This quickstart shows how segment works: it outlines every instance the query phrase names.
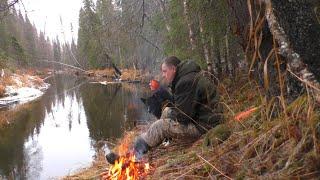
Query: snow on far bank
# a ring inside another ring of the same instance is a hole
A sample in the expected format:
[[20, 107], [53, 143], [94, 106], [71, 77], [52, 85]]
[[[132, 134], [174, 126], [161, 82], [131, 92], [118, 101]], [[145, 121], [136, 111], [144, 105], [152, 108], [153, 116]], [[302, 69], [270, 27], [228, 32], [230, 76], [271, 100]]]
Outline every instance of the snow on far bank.
[[11, 83], [6, 85], [5, 88], [5, 96], [2, 98], [0, 98], [0, 108], [3, 107], [18, 103], [25, 103], [36, 99], [40, 97], [44, 94], [44, 91], [48, 89], [50, 85], [46, 83], [41, 79], [39, 77], [27, 75], [19, 75], [15, 74], [10, 77], [11, 81]]
[[120, 84], [123, 82], [119, 81], [99, 81], [95, 82], [91, 82], [89, 83], [96, 84], [100, 84], [104, 85], [113, 84]]

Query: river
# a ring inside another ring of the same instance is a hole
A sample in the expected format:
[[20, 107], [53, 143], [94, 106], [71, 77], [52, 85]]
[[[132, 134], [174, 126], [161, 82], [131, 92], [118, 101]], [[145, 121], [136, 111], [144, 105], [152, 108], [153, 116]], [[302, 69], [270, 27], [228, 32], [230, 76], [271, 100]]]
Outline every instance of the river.
[[135, 126], [137, 121], [144, 121], [150, 118], [150, 115], [146, 113], [146, 109], [139, 99], [147, 94], [139, 84], [115, 84], [103, 85], [95, 83], [89, 83], [87, 79], [75, 76], [67, 75], [57, 75], [46, 81], [52, 85], [42, 97], [28, 104], [28, 109], [18, 113], [14, 122], [7, 127], [0, 130], [0, 178], [9, 179], [50, 179], [59, 177], [70, 174], [74, 170], [90, 165], [97, 151], [95, 147], [96, 142], [100, 140], [113, 139], [119, 138], [123, 134], [124, 130], [128, 130]]

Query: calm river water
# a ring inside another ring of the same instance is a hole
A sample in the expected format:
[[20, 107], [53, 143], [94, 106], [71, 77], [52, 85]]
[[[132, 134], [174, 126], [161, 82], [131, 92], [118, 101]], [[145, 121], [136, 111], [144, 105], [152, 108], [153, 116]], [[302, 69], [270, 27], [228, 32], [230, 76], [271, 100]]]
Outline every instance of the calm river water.
[[17, 119], [14, 123], [4, 129], [0, 129], [0, 179], [50, 179], [63, 176], [68, 174], [74, 170], [83, 167], [88, 166], [93, 159], [96, 151], [94, 144], [98, 141], [111, 138], [113, 139], [121, 136], [125, 129], [131, 129], [137, 120], [143, 121], [148, 119], [150, 115], [147, 114], [144, 106], [139, 99], [147, 94], [141, 90], [141, 85], [127, 84], [117, 84], [103, 85], [90, 83], [84, 78], [67, 75], [57, 75], [47, 80], [52, 85], [43, 96], [30, 104], [30, 108], [18, 114]]

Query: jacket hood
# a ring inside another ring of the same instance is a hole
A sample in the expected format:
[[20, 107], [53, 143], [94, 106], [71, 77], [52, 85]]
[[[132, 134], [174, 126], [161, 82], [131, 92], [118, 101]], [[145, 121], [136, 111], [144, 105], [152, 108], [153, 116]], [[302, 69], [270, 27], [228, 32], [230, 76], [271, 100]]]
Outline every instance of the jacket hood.
[[177, 81], [182, 77], [190, 73], [194, 73], [193, 72], [197, 73], [201, 71], [201, 69], [199, 65], [193, 61], [191, 60], [188, 60], [181, 62], [177, 67], [176, 75], [172, 83], [173, 87]]

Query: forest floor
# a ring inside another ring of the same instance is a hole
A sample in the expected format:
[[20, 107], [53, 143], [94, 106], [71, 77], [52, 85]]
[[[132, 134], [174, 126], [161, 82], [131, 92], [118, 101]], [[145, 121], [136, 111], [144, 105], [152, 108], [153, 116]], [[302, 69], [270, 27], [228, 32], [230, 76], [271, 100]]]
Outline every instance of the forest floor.
[[[173, 140], [168, 146], [161, 145], [149, 151], [144, 157], [150, 164], [150, 169], [147, 175], [139, 179], [245, 179], [249, 178], [256, 179], [315, 179], [320, 176], [320, 115], [319, 106], [313, 103], [312, 99], [306, 94], [302, 95], [289, 105], [282, 104], [280, 112], [276, 113], [277, 100], [281, 101], [281, 97], [268, 103], [266, 101], [262, 91], [255, 83], [249, 81], [247, 77], [241, 77], [233, 81], [229, 80], [225, 80], [219, 84], [218, 88], [221, 96], [221, 103], [226, 107], [224, 112], [225, 120], [224, 125], [214, 128], [204, 135], [198, 140], [193, 143]], [[100, 179], [102, 173], [107, 172], [111, 166], [107, 163], [103, 151], [99, 151], [94, 161], [90, 166], [79, 170], [73, 174], [62, 178], [64, 179]], [[123, 138], [119, 139], [114, 146], [116, 151], [117, 147], [128, 146], [134, 137], [148, 127], [143, 126], [139, 126], [133, 130], [126, 132]]]

